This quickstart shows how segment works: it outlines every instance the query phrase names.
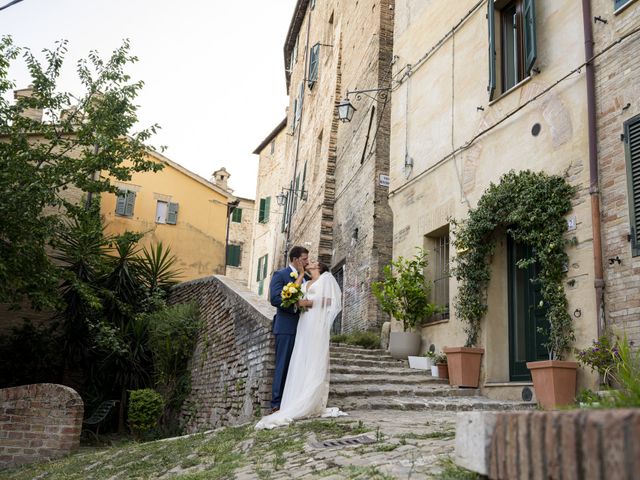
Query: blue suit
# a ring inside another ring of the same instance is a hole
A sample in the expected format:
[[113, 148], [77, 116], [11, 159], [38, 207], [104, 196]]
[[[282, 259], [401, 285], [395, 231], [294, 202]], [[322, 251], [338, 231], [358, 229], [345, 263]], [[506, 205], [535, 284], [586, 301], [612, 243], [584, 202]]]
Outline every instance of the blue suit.
[[274, 273], [271, 280], [269, 289], [270, 301], [271, 305], [277, 308], [273, 321], [272, 331], [275, 336], [275, 369], [272, 387], [272, 399], [271, 404], [272, 408], [279, 408], [281, 401], [292, 352], [295, 341], [295, 337], [297, 329], [299, 314], [295, 306], [286, 307], [282, 307], [281, 302], [282, 302], [281, 293], [284, 286], [295, 279], [291, 277], [292, 269], [288, 267]]

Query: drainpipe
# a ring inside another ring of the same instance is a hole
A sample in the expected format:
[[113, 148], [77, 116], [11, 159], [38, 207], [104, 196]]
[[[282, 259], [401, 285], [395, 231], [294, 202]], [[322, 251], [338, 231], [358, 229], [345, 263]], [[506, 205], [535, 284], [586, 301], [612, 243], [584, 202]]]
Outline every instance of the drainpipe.
[[598, 164], [597, 153], [596, 106], [595, 81], [594, 64], [591, 60], [594, 54], [592, 25], [591, 0], [582, 0], [583, 27], [585, 46], [586, 75], [588, 120], [588, 138], [590, 185], [589, 191], [591, 200], [592, 234], [593, 238], [594, 272], [594, 284], [596, 296], [597, 331], [599, 337], [605, 329], [603, 303], [604, 286], [601, 235], [601, 222], [599, 198]]

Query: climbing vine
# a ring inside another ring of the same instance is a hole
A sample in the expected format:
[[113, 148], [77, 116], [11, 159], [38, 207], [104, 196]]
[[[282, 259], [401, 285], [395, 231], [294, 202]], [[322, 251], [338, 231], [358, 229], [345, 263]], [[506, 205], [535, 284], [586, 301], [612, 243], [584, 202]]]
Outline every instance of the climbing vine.
[[457, 253], [453, 261], [452, 272], [459, 282], [458, 293], [454, 303], [458, 317], [466, 323], [467, 346], [473, 346], [477, 344], [481, 321], [487, 311], [487, 289], [490, 279], [490, 262], [495, 249], [495, 230], [502, 227], [515, 241], [532, 247], [532, 257], [521, 260], [517, 263], [518, 268], [525, 268], [535, 263], [538, 267], [538, 275], [533, 281], [538, 282], [541, 288], [542, 302], [535, 308], [545, 308], [546, 318], [549, 324], [547, 347], [550, 359], [559, 359], [575, 340], [573, 325], [567, 307], [567, 300], [563, 285], [564, 267], [569, 260], [565, 250], [566, 214], [571, 210], [571, 199], [576, 190], [561, 177], [526, 170], [519, 172], [512, 171], [502, 176], [498, 184], [491, 184], [480, 199], [476, 208], [470, 210], [467, 220], [452, 222], [455, 238], [453, 243]]

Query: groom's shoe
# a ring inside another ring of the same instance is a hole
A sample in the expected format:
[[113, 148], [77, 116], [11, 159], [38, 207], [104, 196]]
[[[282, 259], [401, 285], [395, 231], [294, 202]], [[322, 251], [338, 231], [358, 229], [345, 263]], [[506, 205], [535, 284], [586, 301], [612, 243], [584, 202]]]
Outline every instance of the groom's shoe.
[[272, 408], [271, 412], [272, 414], [275, 413], [281, 409], [279, 407], [275, 407], [273, 408]]

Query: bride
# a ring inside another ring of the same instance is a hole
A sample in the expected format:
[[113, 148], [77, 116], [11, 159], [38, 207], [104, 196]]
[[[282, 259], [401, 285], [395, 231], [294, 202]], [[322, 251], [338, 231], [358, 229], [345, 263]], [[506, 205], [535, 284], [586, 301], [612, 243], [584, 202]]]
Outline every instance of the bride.
[[312, 279], [303, 284], [302, 288], [305, 293], [304, 300], [300, 300], [300, 307], [307, 308], [301, 315], [298, 323], [295, 342], [279, 411], [264, 417], [257, 423], [255, 429], [268, 429], [289, 424], [295, 419], [314, 417], [333, 417], [347, 415], [336, 408], [326, 408], [329, 391], [329, 354], [330, 332], [332, 324], [341, 309], [341, 291], [335, 279], [328, 271], [328, 267], [320, 262], [311, 262], [307, 268]]

